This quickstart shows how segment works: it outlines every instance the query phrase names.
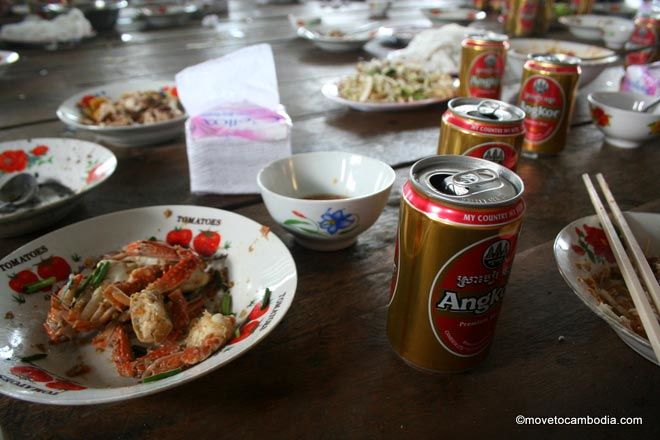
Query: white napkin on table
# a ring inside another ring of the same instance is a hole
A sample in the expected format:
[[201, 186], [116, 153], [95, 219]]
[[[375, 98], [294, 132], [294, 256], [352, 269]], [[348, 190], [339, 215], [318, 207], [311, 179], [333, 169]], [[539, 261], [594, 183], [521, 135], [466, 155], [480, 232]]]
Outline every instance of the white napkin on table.
[[256, 176], [260, 169], [270, 162], [291, 155], [291, 121], [280, 104], [275, 67], [272, 51], [269, 45], [263, 44], [244, 48], [220, 58], [214, 59], [185, 69], [176, 75], [176, 80], [179, 98], [190, 117], [186, 124], [186, 135], [191, 187], [193, 193], [220, 193], [231, 194], [260, 192], [256, 183]]

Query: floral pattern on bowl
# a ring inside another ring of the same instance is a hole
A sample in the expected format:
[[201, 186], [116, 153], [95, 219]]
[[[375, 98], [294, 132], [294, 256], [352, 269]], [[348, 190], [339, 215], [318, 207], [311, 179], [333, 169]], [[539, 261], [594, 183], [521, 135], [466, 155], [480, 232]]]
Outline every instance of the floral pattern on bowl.
[[[615, 263], [613, 255], [597, 217], [593, 215], [579, 219], [564, 227], [555, 240], [553, 248], [555, 259], [560, 273], [577, 297], [599, 317], [605, 321], [629, 347], [648, 360], [659, 365], [648, 341], [625, 325], [622, 317], [616, 314], [610, 306], [600, 301], [590, 290], [588, 280]], [[645, 244], [645, 255], [650, 256], [660, 255], [660, 214], [625, 212], [625, 217], [638, 241]]]
[[294, 228], [298, 231], [318, 236], [332, 236], [336, 234], [345, 234], [349, 233], [354, 229], [359, 226], [359, 215], [351, 213], [344, 213], [345, 209], [336, 209], [328, 208], [326, 212], [321, 214], [320, 221], [313, 220], [297, 210], [293, 210], [292, 214], [300, 219], [289, 218], [282, 223], [285, 225]]
[[[6, 286], [0, 298], [0, 316], [4, 316], [5, 322], [0, 331], [0, 393], [33, 402], [68, 405], [94, 404], [128, 399], [153, 393], [190, 381], [231, 361], [252, 348], [277, 326], [292, 303], [297, 283], [296, 265], [284, 244], [264, 226], [237, 214], [212, 208], [192, 206], [157, 206], [118, 212], [80, 222], [50, 233], [31, 242], [0, 260], [0, 285]], [[194, 249], [212, 264], [222, 264], [229, 272], [232, 311], [240, 324], [226, 345], [201, 363], [148, 382], [119, 376], [111, 362], [112, 350], [98, 351], [89, 343], [49, 344], [43, 325], [49, 309], [49, 297], [66, 283], [70, 273], [90, 272], [98, 256], [117, 249], [131, 241], [152, 238]], [[70, 373], [73, 364], [84, 367], [82, 374]]]
[[14, 211], [0, 215], [0, 238], [18, 235], [40, 228], [59, 220], [70, 211], [85, 193], [93, 189], [106, 180], [112, 175], [117, 165], [117, 159], [111, 151], [95, 143], [75, 139], [57, 138], [36, 138], [2, 142], [0, 144], [0, 186], [16, 173], [25, 172], [36, 175], [39, 185], [53, 181], [70, 188], [70, 192], [61, 194], [40, 189], [38, 198]]
[[593, 106], [591, 110], [591, 115], [594, 122], [599, 126], [603, 127], [610, 126], [611, 119], [611, 115], [606, 113], [602, 108], [597, 106]]

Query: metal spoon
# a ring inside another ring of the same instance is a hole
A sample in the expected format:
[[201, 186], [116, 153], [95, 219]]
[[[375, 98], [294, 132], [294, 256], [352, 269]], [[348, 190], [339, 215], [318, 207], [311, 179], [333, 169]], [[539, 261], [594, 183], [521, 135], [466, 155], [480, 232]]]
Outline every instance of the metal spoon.
[[643, 106], [644, 102], [639, 102], [636, 104], [640, 104], [636, 107], [638, 108], [633, 108], [633, 110], [643, 113], [649, 112], [649, 110], [650, 110], [658, 104], [660, 103], [660, 97], [658, 97], [646, 106]]
[[27, 203], [37, 194], [38, 188], [38, 184], [36, 179], [33, 175], [26, 173], [21, 173], [14, 176], [4, 183], [4, 184], [0, 189], [0, 212], [10, 212]]

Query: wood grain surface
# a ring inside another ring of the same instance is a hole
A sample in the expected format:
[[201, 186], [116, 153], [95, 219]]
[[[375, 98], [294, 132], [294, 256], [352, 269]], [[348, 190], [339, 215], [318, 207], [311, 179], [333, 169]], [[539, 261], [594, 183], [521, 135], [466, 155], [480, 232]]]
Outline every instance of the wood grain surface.
[[[243, 439], [444, 438], [659, 438], [660, 376], [658, 368], [633, 352], [571, 292], [556, 269], [551, 242], [567, 223], [593, 213], [579, 176], [583, 173], [604, 173], [622, 209], [660, 213], [660, 188], [656, 169], [660, 159], [660, 143], [651, 143], [634, 150], [622, 150], [604, 144], [602, 134], [591, 124], [574, 125], [563, 154], [538, 160], [522, 159], [518, 171], [525, 183], [527, 209], [518, 251], [491, 352], [486, 362], [474, 371], [458, 375], [426, 375], [407, 366], [390, 348], [384, 331], [401, 185], [415, 160], [435, 153], [443, 105], [406, 113], [359, 113], [331, 103], [320, 94], [321, 84], [346, 74], [364, 53], [328, 54], [293, 36], [286, 17], [288, 13], [334, 12], [311, 4], [255, 6], [254, 2], [231, 1], [232, 12], [222, 20], [219, 30], [202, 29], [199, 24], [157, 31], [131, 31], [132, 39], [123, 43], [120, 32], [103, 35], [74, 48], [60, 51], [24, 50], [21, 62], [0, 79], [0, 141], [32, 137], [87, 137], [60, 124], [54, 113], [61, 101], [85, 88], [134, 78], [171, 77], [182, 68], [254, 43], [268, 42], [274, 49], [282, 99], [294, 121], [293, 152], [343, 150], [378, 158], [395, 167], [398, 176], [387, 206], [378, 221], [350, 249], [323, 254], [302, 248], [270, 218], [259, 195], [191, 195], [184, 138], [158, 146], [128, 150], [113, 148], [120, 162], [116, 172], [101, 188], [88, 194], [79, 208], [56, 225], [29, 235], [0, 240], [0, 258], [38, 236], [74, 222], [115, 211], [156, 204], [192, 204], [229, 209], [267, 225], [286, 243], [296, 262], [300, 279], [295, 300], [285, 319], [259, 346], [222, 368], [183, 386], [155, 395], [113, 404], [82, 407], [54, 407], [0, 397], [0, 425], [6, 439], [122, 439], [239, 438]], [[518, 426], [514, 419], [518, 415], [537, 417], [643, 417], [642, 426]], [[395, 5], [402, 17], [423, 18], [412, 2]], [[366, 14], [366, 4], [350, 5], [355, 14]]]

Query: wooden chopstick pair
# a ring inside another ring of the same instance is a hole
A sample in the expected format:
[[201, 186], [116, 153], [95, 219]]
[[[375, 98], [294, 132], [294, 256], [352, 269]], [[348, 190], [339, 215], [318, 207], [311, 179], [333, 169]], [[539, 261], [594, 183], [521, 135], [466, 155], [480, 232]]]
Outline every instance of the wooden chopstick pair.
[[[588, 174], [584, 173], [582, 177], [592, 202], [628, 289], [654, 352], [657, 359], [660, 363], [660, 324], [657, 319], [622, 243], [618, 236], [610, 219]], [[596, 178], [612, 212], [612, 216], [622, 234], [628, 248], [646, 286], [649, 295], [654, 301], [656, 307], [660, 312], [660, 288], [653, 272], [639, 245], [635, 239], [603, 176], [599, 173]]]

